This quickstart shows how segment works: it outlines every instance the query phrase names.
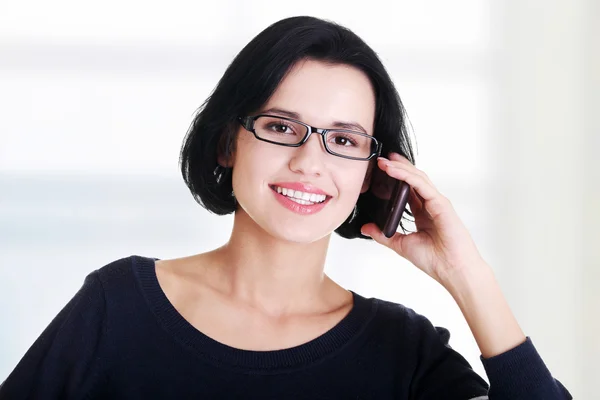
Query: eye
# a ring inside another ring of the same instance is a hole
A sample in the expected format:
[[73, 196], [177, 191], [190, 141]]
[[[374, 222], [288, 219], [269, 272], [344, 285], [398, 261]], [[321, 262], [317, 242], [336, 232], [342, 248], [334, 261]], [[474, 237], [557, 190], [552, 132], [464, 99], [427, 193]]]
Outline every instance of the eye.
[[[272, 130], [277, 133], [285, 134], [289, 133], [293, 133], [292, 128], [292, 127], [282, 123], [272, 123], [268, 125], [268, 128]], [[290, 132], [287, 131], [289, 130]]]
[[344, 146], [354, 146], [356, 145], [356, 141], [352, 140], [348, 135], [337, 134], [337, 135], [333, 137], [333, 142], [335, 145]]

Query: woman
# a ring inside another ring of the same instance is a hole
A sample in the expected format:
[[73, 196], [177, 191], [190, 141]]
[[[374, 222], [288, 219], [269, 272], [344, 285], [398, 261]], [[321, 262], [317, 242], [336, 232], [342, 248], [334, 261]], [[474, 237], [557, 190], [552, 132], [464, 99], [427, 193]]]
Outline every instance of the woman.
[[[258, 35], [235, 58], [193, 122], [181, 151], [182, 174], [195, 199], [213, 214], [235, 214], [230, 240], [216, 250], [166, 261], [137, 255], [119, 259], [88, 275], [82, 288], [43, 332], [0, 389], [0, 399], [185, 399], [189, 398], [324, 399], [568, 399], [572, 396], [549, 372], [531, 342], [521, 330], [502, 295], [489, 266], [483, 260], [448, 199], [439, 193], [426, 174], [416, 168], [405, 124], [404, 110], [391, 80], [375, 54], [358, 36], [337, 24], [309, 17], [296, 17], [277, 22]], [[404, 305], [362, 296], [339, 286], [324, 273], [324, 263], [332, 231], [346, 238], [371, 238], [398, 253], [444, 286], [458, 303], [476, 339], [491, 387], [448, 344], [450, 333]], [[379, 173], [411, 185], [409, 204], [418, 232], [386, 238], [373, 222], [375, 177]]]

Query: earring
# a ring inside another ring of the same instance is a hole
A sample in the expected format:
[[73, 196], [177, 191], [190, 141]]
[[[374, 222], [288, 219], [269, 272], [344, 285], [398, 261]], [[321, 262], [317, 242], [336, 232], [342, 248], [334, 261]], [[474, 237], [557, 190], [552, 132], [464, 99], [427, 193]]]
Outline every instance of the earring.
[[351, 223], [355, 218], [357, 214], [357, 204], [355, 204], [354, 208], [349, 220], [348, 219], [348, 223]]
[[222, 180], [223, 176], [225, 172], [225, 168], [223, 166], [219, 165], [216, 165], [218, 166], [214, 169], [213, 174], [216, 178], [217, 185], [218, 184], [220, 184]]

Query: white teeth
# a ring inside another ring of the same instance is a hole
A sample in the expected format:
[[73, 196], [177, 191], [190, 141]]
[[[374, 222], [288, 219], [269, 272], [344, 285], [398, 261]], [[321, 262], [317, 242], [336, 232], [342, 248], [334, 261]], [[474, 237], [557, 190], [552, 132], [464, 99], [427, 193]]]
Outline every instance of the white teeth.
[[327, 196], [323, 195], [298, 191], [291, 189], [279, 187], [275, 187], [276, 191], [281, 194], [282, 194], [299, 203], [299, 204], [308, 205], [316, 203], [320, 203], [324, 201]]
[[299, 199], [295, 198], [290, 198], [290, 200], [291, 200], [298, 203], [302, 205], [311, 205], [315, 204], [315, 203]]

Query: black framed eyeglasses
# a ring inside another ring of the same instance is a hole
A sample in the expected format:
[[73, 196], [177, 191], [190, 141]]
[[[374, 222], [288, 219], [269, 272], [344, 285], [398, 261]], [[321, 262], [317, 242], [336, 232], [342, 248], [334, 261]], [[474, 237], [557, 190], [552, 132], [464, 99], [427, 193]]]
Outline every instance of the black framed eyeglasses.
[[238, 117], [240, 124], [248, 131], [254, 134], [257, 139], [274, 144], [291, 147], [299, 147], [306, 143], [313, 132], [321, 135], [326, 151], [332, 155], [354, 160], [369, 160], [381, 154], [382, 144], [373, 137], [365, 133], [341, 129], [324, 129], [314, 127], [300, 121], [285, 117], [265, 114], [259, 114], [254, 116]]

